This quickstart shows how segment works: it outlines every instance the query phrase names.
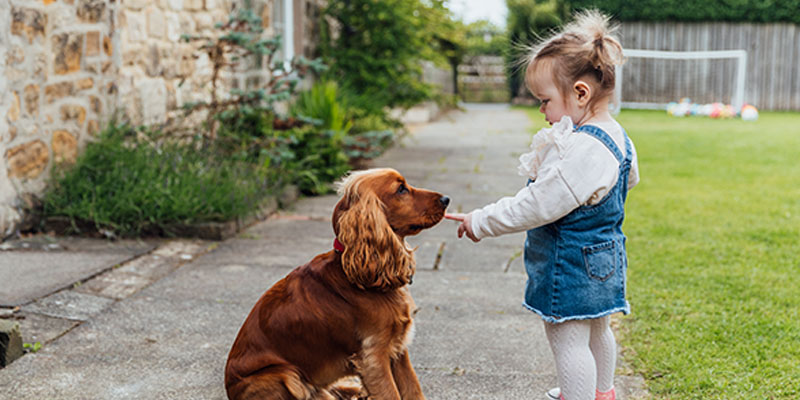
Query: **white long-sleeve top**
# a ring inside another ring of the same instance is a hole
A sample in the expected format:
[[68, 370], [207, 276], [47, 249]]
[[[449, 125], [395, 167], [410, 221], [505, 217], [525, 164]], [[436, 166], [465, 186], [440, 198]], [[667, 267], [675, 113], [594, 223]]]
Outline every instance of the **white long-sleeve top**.
[[[530, 152], [520, 156], [519, 174], [535, 180], [512, 197], [506, 197], [472, 212], [471, 225], [474, 235], [478, 238], [522, 231], [542, 226], [562, 218], [581, 205], [597, 204], [616, 185], [619, 173], [619, 162], [613, 154], [602, 142], [587, 134], [574, 131], [571, 119], [565, 116], [562, 120], [551, 127], [541, 129], [533, 138]], [[609, 134], [624, 155], [625, 151], [625, 141], [622, 127], [615, 120], [604, 122], [587, 124], [596, 126]], [[633, 188], [639, 181], [638, 165], [636, 151], [632, 144], [632, 161], [628, 179], [628, 189]]]

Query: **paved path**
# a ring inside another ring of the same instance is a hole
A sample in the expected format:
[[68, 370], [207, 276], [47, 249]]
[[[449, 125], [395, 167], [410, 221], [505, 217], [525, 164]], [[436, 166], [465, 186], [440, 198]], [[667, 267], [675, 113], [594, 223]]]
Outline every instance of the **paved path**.
[[[260, 295], [293, 268], [330, 249], [333, 236], [329, 220], [336, 196], [301, 199], [293, 208], [256, 225], [232, 239], [219, 243], [189, 241], [166, 242], [160, 248], [85, 284], [22, 307], [29, 321], [68, 321], [67, 332], [46, 345], [37, 353], [27, 355], [0, 372], [0, 399], [224, 399], [223, 369], [228, 351], [242, 321]], [[553, 362], [540, 320], [521, 306], [525, 275], [520, 256], [524, 236], [520, 234], [484, 240], [478, 245], [455, 238], [455, 223], [447, 221], [409, 240], [417, 249], [418, 272], [410, 289], [418, 306], [416, 337], [409, 352], [428, 399], [540, 399], [555, 382]], [[504, 195], [515, 193], [524, 180], [516, 175], [516, 158], [530, 143], [529, 122], [525, 114], [502, 106], [467, 106], [466, 112], [452, 112], [436, 122], [416, 128], [400, 144], [372, 164], [397, 168], [412, 185], [444, 192], [452, 198], [451, 211], [468, 211]], [[41, 311], [86, 300], [95, 310], [75, 316], [56, 313], [45, 315]], [[621, 377], [618, 388], [634, 387]], [[113, 284], [94, 284], [100, 279]]]

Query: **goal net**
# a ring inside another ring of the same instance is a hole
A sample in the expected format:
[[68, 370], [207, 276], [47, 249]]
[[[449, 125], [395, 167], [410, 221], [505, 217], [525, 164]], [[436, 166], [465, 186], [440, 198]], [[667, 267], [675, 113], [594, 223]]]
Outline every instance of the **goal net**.
[[719, 103], [730, 104], [737, 113], [744, 104], [744, 96], [747, 52], [743, 50], [709, 51], [672, 51], [632, 50], [624, 50], [625, 64], [617, 67], [616, 76], [615, 100], [612, 107], [616, 113], [622, 108], [666, 109], [669, 102], [678, 102], [682, 99], [688, 98], [690, 102], [698, 104]]

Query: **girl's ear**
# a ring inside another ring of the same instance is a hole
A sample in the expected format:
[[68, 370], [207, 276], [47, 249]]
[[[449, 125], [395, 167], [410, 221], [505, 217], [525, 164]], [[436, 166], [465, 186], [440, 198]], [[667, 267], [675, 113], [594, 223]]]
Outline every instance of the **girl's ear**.
[[592, 96], [592, 90], [590, 85], [586, 82], [582, 80], [579, 80], [574, 83], [573, 88], [573, 93], [575, 96], [578, 106], [585, 108]]
[[375, 194], [366, 194], [360, 198], [346, 210], [341, 212], [338, 222], [338, 238], [345, 248], [342, 257], [342, 267], [349, 281], [361, 289], [375, 289], [387, 291], [409, 284], [415, 271], [413, 251], [407, 248], [404, 242], [392, 230], [384, 214], [383, 205]]

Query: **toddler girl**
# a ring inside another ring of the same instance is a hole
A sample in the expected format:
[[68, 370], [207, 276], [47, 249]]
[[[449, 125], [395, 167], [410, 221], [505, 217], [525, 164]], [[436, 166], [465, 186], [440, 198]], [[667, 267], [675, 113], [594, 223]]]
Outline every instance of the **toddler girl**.
[[560, 391], [557, 387], [547, 393], [548, 398], [569, 400], [616, 399], [613, 383], [616, 358], [616, 342], [609, 324], [609, 314], [630, 312], [625, 296], [625, 279], [627, 264], [624, 235], [621, 230], [627, 191], [639, 182], [636, 152], [624, 130], [609, 113], [609, 103], [615, 84], [615, 66], [622, 63], [622, 48], [608, 25], [608, 18], [595, 11], [578, 13], [574, 21], [532, 50], [525, 72], [526, 87], [541, 101], [540, 110], [552, 127], [540, 130], [533, 138], [530, 152], [521, 156], [520, 173], [528, 178], [528, 184], [513, 197], [507, 197], [467, 214], [447, 214], [448, 218], [460, 221], [458, 236], [465, 235], [476, 242], [485, 237], [527, 230], [524, 261], [528, 276], [524, 306], [544, 318], [547, 337], [554, 355]]

